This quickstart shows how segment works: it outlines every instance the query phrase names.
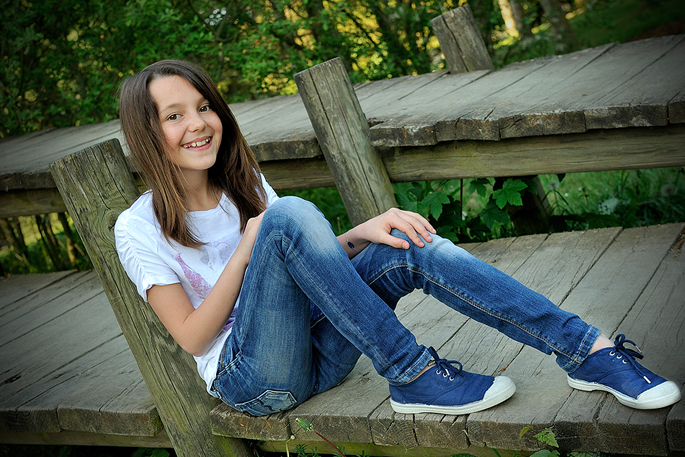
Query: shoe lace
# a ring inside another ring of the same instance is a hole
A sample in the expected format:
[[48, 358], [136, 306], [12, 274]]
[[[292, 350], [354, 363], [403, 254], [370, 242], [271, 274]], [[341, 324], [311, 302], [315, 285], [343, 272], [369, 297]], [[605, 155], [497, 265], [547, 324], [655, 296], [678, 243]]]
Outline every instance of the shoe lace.
[[[644, 356], [639, 348], [633, 341], [627, 340], [623, 334], [618, 334], [614, 341], [614, 349], [610, 352], [610, 356], [615, 356], [619, 359], [623, 359], [623, 363], [630, 363], [636, 371], [647, 383], [651, 384], [651, 380], [647, 377], [639, 363], [637, 363], [635, 359], [642, 359]], [[625, 343], [629, 343], [634, 346], [636, 350], [630, 349], [624, 346]]]
[[[455, 360], [449, 360], [439, 357], [437, 353], [432, 346], [427, 349], [434, 360], [437, 367], [436, 373], [439, 374], [443, 373], [443, 376], [447, 377], [451, 380], [454, 380], [454, 377], [462, 372], [462, 364]], [[453, 365], [456, 364], [457, 366]]]

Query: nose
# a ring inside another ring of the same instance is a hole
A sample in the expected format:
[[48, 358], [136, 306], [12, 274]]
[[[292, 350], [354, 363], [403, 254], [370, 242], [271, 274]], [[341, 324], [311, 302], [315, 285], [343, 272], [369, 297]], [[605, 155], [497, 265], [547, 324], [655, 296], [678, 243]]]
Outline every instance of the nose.
[[189, 116], [188, 123], [188, 129], [191, 131], [198, 131], [204, 129], [206, 123], [202, 117], [199, 113], [195, 112], [195, 113]]

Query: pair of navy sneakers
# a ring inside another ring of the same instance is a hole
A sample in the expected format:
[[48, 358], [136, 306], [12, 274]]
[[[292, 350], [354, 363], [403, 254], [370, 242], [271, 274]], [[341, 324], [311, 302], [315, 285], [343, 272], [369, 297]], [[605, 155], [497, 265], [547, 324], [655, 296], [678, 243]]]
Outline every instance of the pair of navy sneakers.
[[[466, 414], [484, 410], [505, 401], [513, 395], [516, 389], [512, 380], [504, 376], [495, 377], [465, 372], [459, 362], [441, 359], [433, 348], [428, 349], [435, 363], [415, 379], [406, 384], [398, 386], [390, 386], [391, 406], [396, 412], [408, 414], [421, 413], [435, 413], [455, 415]], [[568, 375], [567, 379], [570, 386], [578, 390], [591, 391], [599, 390], [613, 394], [620, 403], [636, 409], [656, 409], [674, 404], [681, 399], [680, 390], [676, 384], [653, 373], [640, 365], [636, 360], [644, 358], [634, 342], [625, 339], [625, 335], [617, 335], [613, 347], [602, 349], [588, 356], [578, 369]], [[631, 343], [637, 350], [626, 348], [624, 343]]]

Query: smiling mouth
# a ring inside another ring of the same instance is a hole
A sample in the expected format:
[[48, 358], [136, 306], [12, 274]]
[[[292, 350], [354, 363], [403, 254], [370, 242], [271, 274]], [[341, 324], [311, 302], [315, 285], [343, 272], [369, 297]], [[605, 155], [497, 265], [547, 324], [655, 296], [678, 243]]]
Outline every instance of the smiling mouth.
[[211, 137], [210, 137], [206, 139], [198, 142], [193, 142], [189, 144], [185, 145], [183, 145], [184, 148], [189, 149], [202, 146], [209, 143], [211, 141]]

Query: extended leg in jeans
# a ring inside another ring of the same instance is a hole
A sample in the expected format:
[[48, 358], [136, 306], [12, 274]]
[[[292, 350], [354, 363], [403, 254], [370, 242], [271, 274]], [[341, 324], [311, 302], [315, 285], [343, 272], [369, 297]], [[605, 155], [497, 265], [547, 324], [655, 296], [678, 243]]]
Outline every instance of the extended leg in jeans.
[[[215, 387], [224, 401], [252, 414], [263, 414], [292, 407], [347, 374], [358, 354], [347, 341], [370, 358], [379, 374], [387, 379], [391, 386], [400, 386], [412, 380], [426, 365], [432, 357], [399, 322], [389, 306], [414, 288], [420, 288], [463, 313], [500, 330], [511, 337], [549, 353], [555, 351], [569, 368], [580, 362], [594, 340], [592, 327], [563, 311], [510, 278], [439, 238], [425, 248], [413, 247], [407, 251], [372, 244], [350, 263], [326, 222], [313, 205], [294, 198], [285, 198], [276, 202], [264, 216], [244, 282], [235, 325], [226, 345]], [[334, 326], [337, 332], [326, 332], [332, 341], [316, 338], [313, 346], [310, 322], [312, 314], [312, 301], [327, 318], [320, 324]], [[340, 372], [332, 376], [330, 363], [326, 370], [317, 370], [319, 360], [340, 360]]]

